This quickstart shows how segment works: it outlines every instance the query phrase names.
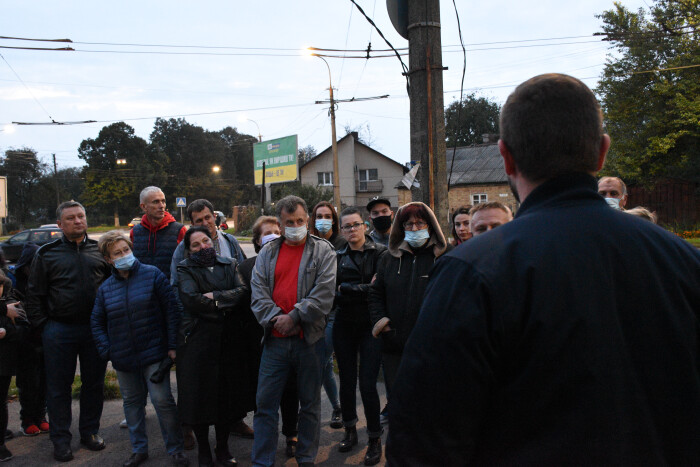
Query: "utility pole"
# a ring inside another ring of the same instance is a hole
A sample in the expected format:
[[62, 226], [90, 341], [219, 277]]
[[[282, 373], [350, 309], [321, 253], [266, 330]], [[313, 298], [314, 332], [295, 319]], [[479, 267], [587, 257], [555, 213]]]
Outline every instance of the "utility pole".
[[421, 162], [420, 173], [420, 188], [412, 188], [413, 199], [422, 201], [433, 209], [444, 232], [448, 231], [448, 223], [449, 211], [447, 186], [445, 133], [444, 122], [443, 73], [441, 42], [440, 8], [439, 0], [426, 0], [421, 2], [407, 1], [409, 55], [411, 162]]
[[57, 208], [60, 204], [59, 183], [57, 175], [57, 165], [55, 153], [53, 155], [52, 153], [53, 159], [54, 172], [55, 186], [56, 192]]
[[[334, 198], [337, 215], [339, 216], [342, 210], [340, 194], [339, 175], [339, 168], [338, 153], [336, 133], [335, 110], [335, 103], [332, 85], [329, 87], [330, 93], [330, 111], [332, 135], [333, 168]], [[330, 69], [329, 71], [329, 80], [330, 78]]]

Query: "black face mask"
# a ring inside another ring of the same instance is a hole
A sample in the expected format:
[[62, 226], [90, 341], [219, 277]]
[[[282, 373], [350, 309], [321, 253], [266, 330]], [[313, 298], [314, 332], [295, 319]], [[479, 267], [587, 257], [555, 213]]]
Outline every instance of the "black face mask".
[[372, 219], [372, 222], [376, 230], [380, 232], [385, 232], [389, 230], [391, 226], [392, 222], [391, 215], [385, 216], [379, 216]]

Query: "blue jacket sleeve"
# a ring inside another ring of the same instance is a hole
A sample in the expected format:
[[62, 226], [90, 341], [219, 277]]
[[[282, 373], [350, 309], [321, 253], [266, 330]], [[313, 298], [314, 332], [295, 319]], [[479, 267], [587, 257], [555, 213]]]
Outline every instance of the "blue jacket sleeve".
[[98, 353], [103, 359], [108, 359], [110, 346], [108, 333], [107, 316], [104, 304], [104, 296], [103, 289], [101, 286], [98, 290], [91, 316], [91, 329]]
[[247, 259], [240, 246], [240, 245], [235, 237], [229, 234], [225, 234], [225, 238], [228, 240], [232, 253], [233, 257], [236, 259], [239, 264], [243, 262], [246, 258]]
[[468, 265], [454, 258], [444, 258], [436, 265], [426, 292], [418, 320], [405, 347], [400, 368], [393, 387], [390, 409], [391, 428], [387, 444], [387, 465], [399, 466], [439, 466], [468, 465], [474, 452], [484, 411], [488, 408], [490, 391], [494, 382], [495, 361], [498, 355], [494, 329], [496, 320], [491, 315], [488, 287]]
[[158, 298], [159, 304], [164, 317], [167, 330], [168, 350], [174, 350], [177, 345], [177, 334], [181, 318], [181, 313], [179, 309], [175, 291], [168, 281], [167, 277], [162, 272], [157, 271], [154, 278], [154, 289]]

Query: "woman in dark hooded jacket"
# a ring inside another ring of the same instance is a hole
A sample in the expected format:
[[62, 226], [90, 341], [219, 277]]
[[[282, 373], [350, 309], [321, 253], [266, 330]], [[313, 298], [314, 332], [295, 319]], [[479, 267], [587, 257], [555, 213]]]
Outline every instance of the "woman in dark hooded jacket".
[[369, 312], [373, 324], [372, 335], [383, 339], [382, 360], [385, 368], [386, 382], [389, 392], [397, 373], [403, 349], [416, 322], [422, 302], [424, 292], [429, 280], [429, 273], [436, 260], [452, 247], [448, 245], [433, 211], [422, 202], [412, 202], [401, 207], [398, 211], [390, 233], [388, 253], [381, 256], [378, 264], [376, 278], [369, 290]]

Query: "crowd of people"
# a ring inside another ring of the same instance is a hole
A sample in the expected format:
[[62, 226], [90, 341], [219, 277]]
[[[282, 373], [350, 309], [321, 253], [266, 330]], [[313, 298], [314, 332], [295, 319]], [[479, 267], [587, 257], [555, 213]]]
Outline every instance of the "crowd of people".
[[[540, 75], [520, 85], [504, 105], [499, 146], [515, 197], [522, 203], [515, 218], [510, 208], [496, 201], [458, 207], [451, 215], [451, 242], [431, 209], [422, 202], [410, 202], [394, 211], [389, 200], [377, 196], [363, 208], [349, 207], [339, 213], [326, 201], [309, 209], [303, 199], [290, 195], [276, 202], [276, 216], [261, 216], [253, 226], [252, 242], [257, 256], [247, 259], [235, 237], [219, 230], [213, 204], [201, 198], [188, 205], [189, 229], [168, 214], [163, 190], [149, 186], [139, 194], [143, 220], [128, 233], [113, 230], [96, 241], [88, 238], [86, 210], [73, 200], [59, 205], [56, 219], [64, 237], [39, 248], [29, 246], [15, 268], [16, 284], [0, 275], [0, 391], [7, 392], [12, 374], [17, 373], [24, 435], [49, 431], [56, 461], [71, 461], [71, 386], [79, 357], [82, 383], [78, 429], [81, 444], [94, 452], [106, 448], [99, 433], [105, 371], [108, 360], [117, 373], [132, 451], [123, 466], [136, 467], [148, 459], [145, 406], [150, 396], [165, 445], [174, 465], [190, 465], [184, 450], [196, 447], [199, 466], [238, 464], [229, 449], [229, 434], [252, 438], [252, 465], [273, 466], [277, 455], [280, 412], [286, 457], [295, 457], [300, 466], [314, 465], [320, 440], [322, 386], [333, 409], [329, 426], [345, 430], [336, 450], [350, 453], [359, 443], [356, 391], [358, 384], [366, 423], [365, 465], [377, 465], [383, 458], [382, 434], [388, 420], [387, 463], [393, 465], [693, 464], [700, 451], [700, 342], [700, 256], [694, 248], [654, 225], [656, 216], [642, 208], [626, 211], [627, 194], [624, 182], [614, 177], [593, 178], [603, 165], [609, 144], [595, 97], [582, 82], [564, 75]], [[377, 383], [382, 368], [388, 403], [382, 411]], [[172, 395], [170, 371], [176, 365], [177, 401]], [[0, 434], [7, 429], [7, 404], [0, 412]], [[0, 443], [0, 461], [13, 457], [6, 445]], [[216, 443], [213, 452], [208, 439], [211, 425]], [[253, 411], [253, 428], [243, 421]], [[339, 374], [339, 388], [334, 373], [334, 354]]]

